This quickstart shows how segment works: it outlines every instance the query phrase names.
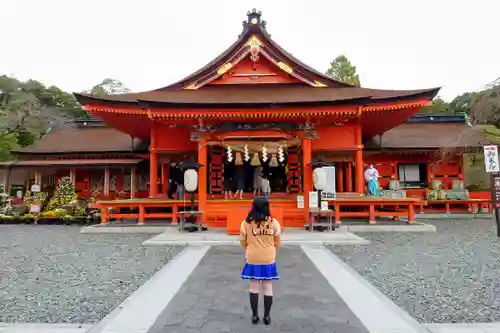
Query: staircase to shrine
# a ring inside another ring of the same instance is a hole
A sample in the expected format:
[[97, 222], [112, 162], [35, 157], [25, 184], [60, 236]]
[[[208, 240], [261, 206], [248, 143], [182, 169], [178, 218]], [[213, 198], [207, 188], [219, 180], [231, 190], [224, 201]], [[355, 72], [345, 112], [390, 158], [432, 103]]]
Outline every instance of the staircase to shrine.
[[[243, 200], [233, 199], [231, 200], [208, 200], [206, 207], [204, 222], [209, 228], [225, 228], [227, 227], [229, 212], [232, 210], [239, 208], [246, 208], [250, 211], [252, 200]], [[270, 199], [271, 215], [273, 210], [281, 208], [284, 220], [279, 222], [285, 227], [303, 227], [306, 222], [303, 210], [298, 210], [296, 200], [284, 199]]]

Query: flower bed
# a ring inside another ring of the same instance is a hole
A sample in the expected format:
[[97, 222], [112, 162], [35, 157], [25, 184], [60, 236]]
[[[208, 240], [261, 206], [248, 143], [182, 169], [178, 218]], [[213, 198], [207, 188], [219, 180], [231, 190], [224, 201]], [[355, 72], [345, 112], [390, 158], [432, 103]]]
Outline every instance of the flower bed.
[[37, 193], [26, 192], [22, 205], [13, 206], [12, 201], [5, 194], [0, 197], [0, 223], [7, 224], [64, 224], [68, 225], [75, 224], [92, 224], [96, 219], [97, 211], [91, 209], [86, 201], [77, 199], [76, 192], [69, 176], [61, 178], [54, 196], [47, 203], [47, 193], [43, 192], [35, 192]]

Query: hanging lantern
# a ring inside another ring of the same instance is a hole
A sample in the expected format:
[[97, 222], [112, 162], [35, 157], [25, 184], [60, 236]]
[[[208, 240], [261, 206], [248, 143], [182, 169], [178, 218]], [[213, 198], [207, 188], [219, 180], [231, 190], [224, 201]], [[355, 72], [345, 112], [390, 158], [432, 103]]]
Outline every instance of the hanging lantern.
[[319, 167], [313, 170], [313, 183], [316, 190], [323, 190], [326, 188], [327, 182], [327, 178], [325, 169]]
[[232, 150], [230, 146], [228, 144], [227, 149], [227, 160], [228, 162], [232, 162], [233, 160]]
[[275, 154], [272, 154], [271, 157], [269, 166], [272, 167], [277, 167], [279, 166], [278, 161]]
[[268, 159], [267, 152], [267, 148], [264, 146], [262, 146], [262, 159], [265, 163]]
[[192, 169], [189, 169], [184, 172], [184, 187], [187, 192], [192, 192], [196, 191], [198, 183], [198, 174], [196, 170]]
[[282, 146], [280, 145], [278, 148], [278, 161], [281, 163], [283, 163], [285, 159], [284, 150]]
[[236, 152], [235, 165], [243, 165], [243, 163], [242, 159], [241, 154], [240, 152]]
[[254, 153], [252, 158], [250, 162], [251, 165], [257, 167], [261, 165], [260, 162], [259, 158], [258, 153]]
[[250, 155], [249, 155], [250, 153], [248, 147], [248, 145], [245, 145], [244, 148], [244, 159], [247, 163], [250, 159]]

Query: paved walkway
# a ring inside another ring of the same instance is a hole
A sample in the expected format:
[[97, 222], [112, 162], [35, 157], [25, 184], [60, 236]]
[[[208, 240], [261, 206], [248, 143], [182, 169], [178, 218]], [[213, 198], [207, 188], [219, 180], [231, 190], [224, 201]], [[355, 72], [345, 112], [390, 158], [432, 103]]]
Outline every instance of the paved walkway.
[[197, 332], [209, 333], [228, 332], [258, 332], [262, 331], [283, 332], [319, 332], [367, 333], [367, 330], [307, 257], [300, 247], [291, 247], [281, 248], [278, 253], [278, 268], [282, 281], [275, 282], [275, 292], [276, 296], [272, 311], [273, 323], [271, 327], [254, 327], [250, 322], [250, 313], [246, 281], [241, 281], [239, 275], [244, 262], [243, 251], [235, 246], [221, 246], [211, 248], [196, 268], [149, 332], [174, 332], [178, 333]]
[[[174, 332], [178, 333], [199, 332], [204, 333], [245, 332], [378, 333], [485, 333], [500, 332], [499, 323], [485, 324], [420, 324], [324, 247], [310, 244], [300, 246], [288, 245], [279, 249], [277, 262], [281, 280], [275, 282], [275, 300], [272, 311], [273, 323], [269, 326], [251, 324], [248, 296], [248, 283], [240, 279], [240, 272], [244, 262], [243, 250], [235, 246], [189, 246], [102, 320], [95, 325], [82, 325], [52, 324], [38, 325], [0, 324], [0, 333], [41, 333], [45, 332], [70, 333], [161, 333]], [[262, 298], [260, 315], [262, 311]]]

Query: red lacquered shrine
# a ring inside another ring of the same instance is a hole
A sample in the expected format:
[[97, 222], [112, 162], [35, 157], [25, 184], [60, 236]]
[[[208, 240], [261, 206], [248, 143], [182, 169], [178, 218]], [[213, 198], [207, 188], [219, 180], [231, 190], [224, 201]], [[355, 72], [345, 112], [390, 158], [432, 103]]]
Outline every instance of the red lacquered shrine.
[[[246, 151], [252, 156], [258, 152], [262, 163], [262, 147], [266, 146], [269, 164], [280, 148], [286, 153], [286, 165], [282, 165], [280, 180], [271, 181], [272, 200], [288, 202], [290, 214], [284, 217], [285, 224], [303, 226], [305, 215], [297, 212], [295, 199], [298, 194], [305, 194], [305, 206], [308, 207], [308, 192], [313, 190], [311, 160], [317, 155], [337, 163], [337, 188], [340, 192], [365, 193], [363, 150], [364, 142], [399, 125], [416, 113], [438, 93], [438, 88], [400, 91], [361, 88], [337, 81], [320, 73], [298, 60], [271, 39], [259, 12], [251, 11], [244, 23], [243, 31], [236, 42], [206, 66], [176, 83], [152, 91], [98, 97], [82, 94], [74, 94], [85, 109], [111, 126], [149, 144], [149, 198], [165, 197], [168, 165], [174, 161], [190, 158], [203, 166], [199, 170], [197, 195], [198, 209], [206, 214], [206, 223], [216, 226], [225, 222], [218, 222], [217, 215], [223, 210], [224, 168], [228, 166], [227, 147], [231, 147], [234, 154]], [[279, 174], [280, 162], [273, 174]], [[245, 193], [245, 199], [251, 199], [251, 193]]]

